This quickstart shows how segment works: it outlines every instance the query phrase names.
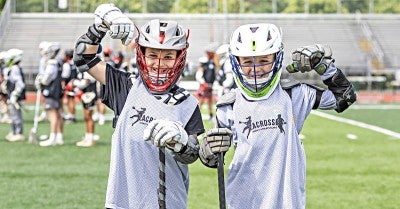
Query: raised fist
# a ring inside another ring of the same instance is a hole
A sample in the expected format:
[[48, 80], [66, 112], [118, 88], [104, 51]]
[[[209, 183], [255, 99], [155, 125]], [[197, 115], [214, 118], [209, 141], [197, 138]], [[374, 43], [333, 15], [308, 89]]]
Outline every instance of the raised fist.
[[314, 70], [319, 74], [322, 75], [333, 61], [335, 60], [331, 57], [332, 55], [331, 49], [327, 46], [317, 44], [298, 48], [292, 54], [292, 59], [293, 63], [287, 66], [286, 69], [289, 73], [302, 72], [302, 73]]
[[95, 13], [95, 26], [97, 30], [104, 32], [108, 32], [111, 38], [116, 39], [121, 39], [123, 45], [128, 45], [137, 34], [137, 30], [135, 26], [131, 20], [127, 16], [121, 12], [121, 10], [112, 4], [101, 4], [96, 8]]

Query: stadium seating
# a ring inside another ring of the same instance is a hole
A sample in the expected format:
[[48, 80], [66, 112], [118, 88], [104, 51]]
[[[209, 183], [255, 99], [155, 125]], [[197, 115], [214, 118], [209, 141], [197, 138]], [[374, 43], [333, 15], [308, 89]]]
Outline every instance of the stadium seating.
[[[211, 42], [225, 43], [229, 41], [230, 34], [237, 26], [248, 23], [265, 22], [273, 23], [282, 28], [285, 47], [285, 65], [290, 61], [291, 52], [300, 46], [318, 43], [324, 43], [331, 46], [337, 65], [348, 74], [365, 75], [368, 68], [368, 54], [362, 46], [363, 33], [355, 15], [338, 15], [334, 14], [328, 15], [284, 14], [256, 14], [240, 15], [230, 14], [225, 16], [220, 14], [212, 16], [205, 14], [190, 15], [162, 14], [130, 14], [131, 19], [140, 26], [150, 19], [159, 18], [176, 20], [190, 30], [188, 59], [196, 63], [200, 56], [204, 56], [204, 47]], [[26, 73], [33, 74], [37, 72], [39, 60], [38, 44], [42, 41], [55, 41], [60, 42], [63, 48], [72, 48], [77, 37], [86, 31], [87, 27], [92, 23], [94, 18], [91, 14], [17, 13], [11, 16], [6, 32], [1, 40], [0, 49], [19, 48], [25, 51], [22, 64]], [[372, 30], [378, 42], [384, 50], [385, 56], [385, 66], [399, 68], [400, 48], [396, 32], [400, 32], [400, 27], [394, 27], [400, 25], [400, 15], [366, 15], [364, 19]], [[122, 48], [119, 42], [106, 37], [104, 44], [116, 49]]]

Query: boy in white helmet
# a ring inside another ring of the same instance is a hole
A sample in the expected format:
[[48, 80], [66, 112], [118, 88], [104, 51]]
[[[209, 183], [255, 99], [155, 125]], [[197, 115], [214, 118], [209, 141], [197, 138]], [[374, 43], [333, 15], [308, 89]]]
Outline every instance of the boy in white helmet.
[[57, 42], [49, 42], [43, 50], [43, 54], [45, 58], [45, 62], [44, 71], [40, 74], [38, 74], [35, 80], [35, 84], [36, 88], [41, 90], [41, 92], [44, 97], [44, 103], [45, 109], [48, 113], [50, 125], [50, 130], [49, 139], [39, 143], [40, 146], [44, 147], [60, 145], [64, 145], [63, 136], [63, 122], [62, 111], [63, 113], [62, 104], [62, 97], [63, 93], [62, 84], [62, 66], [58, 59], [57, 61], [57, 56], [61, 49], [61, 45]]
[[6, 70], [5, 60], [7, 56], [7, 51], [0, 51], [0, 115], [2, 115], [1, 120], [0, 118], [0, 123], [11, 123], [11, 120], [9, 116], [9, 112], [7, 102], [7, 92], [6, 83], [7, 83], [4, 78], [5, 68]]
[[14, 49], [7, 50], [6, 54], [5, 63], [4, 78], [6, 82], [6, 90], [8, 98], [7, 101], [11, 119], [11, 126], [9, 134], [5, 137], [7, 140], [12, 142], [24, 140], [23, 129], [24, 128], [21, 107], [21, 101], [25, 99], [25, 84], [24, 77], [22, 69], [19, 65], [22, 60], [23, 51], [19, 49]]
[[136, 80], [132, 74], [114, 69], [99, 58], [95, 53], [100, 53], [99, 45], [104, 35], [108, 32], [112, 38], [121, 39], [123, 44], [128, 45], [136, 35], [136, 28], [129, 18], [112, 4], [102, 4], [95, 10], [95, 24], [89, 27], [88, 31], [77, 40], [74, 57], [75, 64], [81, 72], [86, 71], [103, 84], [103, 90], [102, 101], [113, 110], [115, 115], [114, 122], [115, 131], [112, 138], [112, 143], [110, 169], [105, 206], [109, 208], [158, 208], [159, 158], [159, 148], [165, 148], [165, 175], [166, 199], [160, 201], [161, 205], [166, 202], [166, 208], [187, 208], [187, 197], [189, 181], [187, 164], [192, 163], [198, 158], [198, 144], [197, 135], [204, 132], [201, 116], [197, 100], [186, 91], [176, 85], [184, 67], [186, 55], [188, 34], [174, 21], [151, 20], [141, 27], [137, 41], [137, 59], [140, 75]]
[[306, 203], [305, 188], [305, 176], [306, 172], [305, 155], [302, 143], [299, 138], [299, 134], [307, 117], [312, 109], [334, 109], [338, 112], [342, 112], [357, 99], [352, 85], [335, 65], [329, 48], [318, 44], [299, 48], [292, 55], [293, 63], [286, 68], [290, 73], [316, 71], [328, 88], [324, 89], [296, 82], [286, 83], [280, 81], [283, 55], [283, 48], [281, 32], [275, 25], [259, 23], [240, 26], [233, 33], [230, 43], [230, 56], [236, 84], [238, 88], [223, 96], [217, 103], [217, 128], [208, 131], [200, 147], [200, 159], [208, 167], [217, 167], [217, 154], [227, 152], [232, 142], [235, 151], [226, 182], [226, 196], [228, 208], [246, 208], [250, 209], [269, 208], [305, 208]]

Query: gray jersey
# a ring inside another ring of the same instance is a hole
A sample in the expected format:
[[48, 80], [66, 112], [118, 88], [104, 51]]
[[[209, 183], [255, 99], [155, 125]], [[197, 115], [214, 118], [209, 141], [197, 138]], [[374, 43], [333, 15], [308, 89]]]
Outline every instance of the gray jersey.
[[[152, 120], [159, 119], [168, 119], [174, 121], [180, 121], [185, 127], [197, 106], [197, 101], [192, 95], [178, 105], [170, 106], [157, 99], [152, 95], [148, 93], [140, 79], [138, 79], [133, 84], [119, 118], [112, 140], [110, 169], [105, 206], [109, 208], [158, 208], [158, 197], [159, 169], [158, 148], [143, 139], [143, 132], [146, 127]], [[166, 149], [166, 202], [167, 208], [173, 208], [180, 209], [187, 208], [187, 195], [189, 182], [188, 169], [187, 165], [178, 162], [174, 159], [170, 150]]]
[[14, 90], [18, 95], [22, 94], [25, 88], [25, 84], [22, 72], [21, 73], [21, 69], [18, 65], [14, 65], [8, 68], [5, 68], [4, 72], [5, 70], [4, 79], [8, 82], [7, 87], [8, 92], [9, 96]]
[[[235, 133], [233, 140], [235, 147], [235, 153], [227, 177], [226, 193], [227, 203], [230, 209], [247, 208], [251, 209], [268, 208], [305, 208], [305, 177], [306, 167], [304, 150], [298, 134], [301, 130], [305, 120], [313, 107], [316, 96], [316, 90], [307, 85], [302, 84], [292, 89], [292, 99], [279, 85], [267, 100], [254, 101], [250, 102], [243, 97], [237, 88], [235, 104], [223, 106], [217, 109], [217, 116], [220, 127], [228, 127]], [[329, 91], [323, 91], [319, 107], [323, 109], [331, 109], [336, 107], [334, 95]]]

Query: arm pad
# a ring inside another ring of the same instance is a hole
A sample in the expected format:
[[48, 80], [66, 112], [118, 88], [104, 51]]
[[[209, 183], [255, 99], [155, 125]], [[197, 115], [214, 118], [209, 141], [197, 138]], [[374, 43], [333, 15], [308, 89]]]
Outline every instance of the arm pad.
[[333, 93], [336, 99], [336, 102], [337, 106], [335, 110], [339, 113], [344, 111], [345, 110], [352, 104], [356, 101], [356, 94], [354, 88], [354, 87], [350, 81], [349, 81], [339, 68], [337, 71], [332, 77], [327, 79], [323, 81], [325, 85], [327, 85], [329, 90]]
[[183, 147], [181, 151], [178, 153], [174, 153], [174, 159], [184, 164], [190, 164], [196, 161], [199, 155], [199, 144], [197, 138], [193, 135], [189, 135], [187, 145]]
[[73, 58], [74, 62], [80, 72], [85, 72], [94, 66], [102, 60], [99, 58], [94, 54], [82, 54], [85, 52], [87, 44], [92, 45], [99, 45], [102, 39], [105, 35], [107, 33], [97, 30], [94, 25], [93, 25], [88, 28], [88, 30], [86, 33], [79, 37], [76, 43]]

